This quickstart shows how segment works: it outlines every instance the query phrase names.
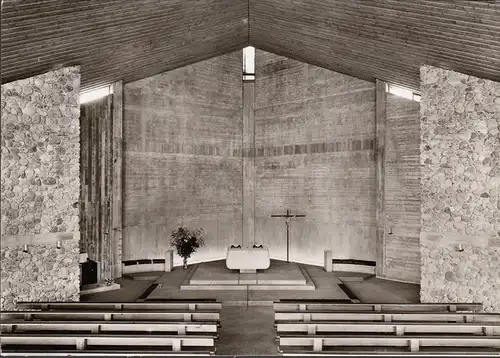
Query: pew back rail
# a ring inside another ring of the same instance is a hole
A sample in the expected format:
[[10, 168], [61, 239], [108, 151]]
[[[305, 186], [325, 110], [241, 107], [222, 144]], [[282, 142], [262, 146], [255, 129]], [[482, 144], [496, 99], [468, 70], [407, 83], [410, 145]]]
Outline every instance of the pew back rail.
[[403, 336], [429, 334], [445, 334], [449, 335], [456, 334], [481, 335], [488, 336], [498, 336], [500, 340], [500, 323], [425, 323], [387, 323], [383, 322], [369, 323], [363, 323], [359, 322], [353, 323], [336, 322], [328, 323], [319, 323], [277, 323], [276, 328], [278, 338], [281, 336], [312, 335], [339, 334], [358, 333], [371, 334], [393, 334], [399, 336]]
[[192, 311], [185, 310], [173, 311], [108, 311], [104, 310], [100, 311], [71, 311], [4, 311], [0, 312], [0, 316], [1, 320], [16, 319], [24, 319], [25, 321], [40, 320], [68, 320], [72, 321], [76, 320], [95, 321], [101, 320], [106, 321], [120, 320], [135, 321], [168, 321], [199, 322], [212, 321], [220, 322], [220, 312]]
[[18, 334], [43, 331], [58, 332], [89, 332], [95, 334], [103, 333], [105, 334], [131, 332], [135, 334], [168, 333], [174, 333], [179, 335], [196, 334], [196, 335], [205, 334], [212, 335], [217, 337], [217, 322], [205, 322], [201, 323], [195, 322], [144, 322], [110, 321], [106, 322], [98, 321], [31, 321], [8, 320], [2, 321], [1, 328], [1, 333], [18, 333]]
[[316, 311], [312, 312], [303, 312], [292, 311], [288, 312], [275, 312], [275, 323], [309, 322], [334, 321], [349, 321], [354, 322], [358, 321], [385, 322], [452, 322], [461, 323], [484, 322], [500, 322], [500, 314], [482, 313], [462, 313], [434, 312], [430, 313], [416, 312], [394, 312], [386, 313], [364, 312], [358, 312], [354, 314], [349, 312]]
[[357, 312], [361, 311], [368, 312], [399, 312], [403, 311], [408, 312], [478, 312], [482, 310], [482, 304], [470, 303], [444, 304], [437, 303], [417, 304], [401, 304], [391, 303], [377, 304], [355, 303], [329, 303], [311, 300], [313, 301], [282, 302], [280, 301], [272, 303], [274, 310], [278, 312], [287, 311], [322, 311]]
[[201, 301], [197, 302], [192, 302], [181, 300], [183, 301], [155, 302], [142, 302], [126, 303], [104, 302], [18, 302], [16, 306], [21, 309], [44, 310], [42, 311], [53, 310], [115, 310], [119, 311], [142, 310], [184, 310], [197, 311], [201, 310], [214, 311], [222, 309], [222, 302], [205, 302]]
[[29, 350], [30, 346], [44, 346], [45, 348], [63, 346], [74, 346], [74, 350], [82, 350], [94, 347], [111, 347], [115, 351], [123, 347], [144, 347], [150, 349], [149, 347], [158, 347], [169, 348], [174, 352], [180, 352], [184, 350], [198, 350], [200, 347], [205, 349], [209, 348], [209, 352], [215, 352], [214, 342], [214, 338], [209, 336], [171, 336], [161, 335], [143, 336], [139, 337], [135, 336], [91, 335], [81, 334], [64, 335], [52, 334], [39, 334], [21, 335], [5, 333], [0, 338], [3, 351], [13, 350], [18, 352], [22, 350]]
[[487, 337], [467, 336], [458, 337], [454, 336], [430, 337], [426, 336], [404, 337], [357, 336], [339, 336], [333, 337], [329, 336], [299, 337], [295, 336], [293, 337], [280, 337], [279, 343], [280, 347], [279, 349], [282, 354], [286, 348], [298, 347], [302, 349], [305, 347], [311, 347], [313, 352], [330, 352], [329, 347], [336, 351], [340, 348], [367, 347], [373, 348], [375, 347], [400, 348], [407, 349], [411, 352], [418, 352], [422, 348], [428, 350], [438, 350], [443, 347], [462, 348], [488, 348], [500, 352], [500, 340], [496, 337], [491, 336]]

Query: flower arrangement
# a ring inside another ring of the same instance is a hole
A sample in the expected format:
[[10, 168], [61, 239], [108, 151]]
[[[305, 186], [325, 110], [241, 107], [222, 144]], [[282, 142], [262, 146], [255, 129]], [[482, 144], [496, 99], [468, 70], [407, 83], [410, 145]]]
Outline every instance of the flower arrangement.
[[204, 237], [202, 229], [188, 230], [190, 229], [180, 226], [177, 229], [173, 230], [170, 242], [171, 246], [175, 247], [179, 256], [183, 258], [183, 266], [185, 270], [187, 267], [187, 259], [200, 247], [204, 245]]

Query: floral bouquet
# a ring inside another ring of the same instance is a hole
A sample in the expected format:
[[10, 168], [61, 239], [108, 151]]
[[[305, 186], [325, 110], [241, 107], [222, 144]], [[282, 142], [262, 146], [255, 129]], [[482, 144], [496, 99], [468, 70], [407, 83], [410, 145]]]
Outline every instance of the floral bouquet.
[[202, 229], [190, 230], [184, 227], [180, 226], [173, 231], [171, 236], [170, 245], [176, 248], [178, 255], [183, 258], [183, 266], [185, 270], [187, 267], [187, 259], [200, 247], [204, 245], [204, 238]]

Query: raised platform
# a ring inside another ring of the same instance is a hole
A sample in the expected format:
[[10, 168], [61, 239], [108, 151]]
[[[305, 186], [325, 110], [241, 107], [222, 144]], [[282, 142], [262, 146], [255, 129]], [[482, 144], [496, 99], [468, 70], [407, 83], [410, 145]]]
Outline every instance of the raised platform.
[[120, 289], [120, 284], [114, 282], [110, 285], [100, 282], [102, 283], [91, 284], [83, 286], [80, 291], [80, 296], [110, 291]]
[[289, 263], [273, 260], [269, 269], [264, 270], [260, 270], [256, 273], [240, 273], [236, 270], [230, 270], [226, 268], [223, 262], [214, 262], [210, 264], [202, 266], [197, 265], [189, 276], [185, 279], [180, 288], [182, 290], [287, 290], [315, 290], [315, 285], [307, 273], [306, 269], [301, 267], [295, 263]]

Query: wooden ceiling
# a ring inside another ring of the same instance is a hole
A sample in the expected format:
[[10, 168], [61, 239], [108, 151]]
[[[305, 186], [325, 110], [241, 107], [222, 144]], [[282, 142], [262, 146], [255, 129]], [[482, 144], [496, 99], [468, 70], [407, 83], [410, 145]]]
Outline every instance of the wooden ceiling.
[[80, 64], [81, 68], [83, 91], [102, 86], [121, 79], [129, 82], [243, 48], [248, 45], [248, 0], [242, 0], [42, 0], [2, 0], [1, 29], [1, 70], [3, 83], [46, 72], [52, 68]]
[[422, 0], [133, 0], [3, 0], [2, 4], [1, 25], [1, 67], [3, 83], [45, 72], [53, 68], [79, 64], [82, 72], [82, 90], [88, 90], [122, 79], [129, 82], [243, 48], [250, 44], [260, 49], [371, 81], [377, 78], [415, 90], [419, 90], [419, 68], [422, 63], [450, 69], [500, 82], [500, 1]]
[[500, 1], [418, 0], [250, 0], [250, 43], [260, 49], [371, 81], [377, 78], [419, 91], [419, 68], [421, 64], [433, 65], [500, 82]]

